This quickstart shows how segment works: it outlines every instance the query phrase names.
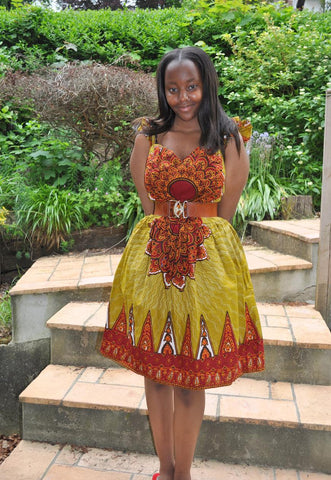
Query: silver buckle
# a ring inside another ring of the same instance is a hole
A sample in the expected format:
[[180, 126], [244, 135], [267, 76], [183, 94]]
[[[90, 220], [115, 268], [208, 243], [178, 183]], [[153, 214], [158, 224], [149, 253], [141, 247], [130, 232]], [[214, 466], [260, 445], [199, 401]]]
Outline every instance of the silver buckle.
[[173, 214], [178, 218], [188, 218], [187, 214], [186, 212], [185, 214], [185, 208], [187, 213], [187, 204], [189, 202], [187, 201], [182, 202], [178, 201], [173, 201], [173, 200], [169, 202], [174, 202], [173, 210]]

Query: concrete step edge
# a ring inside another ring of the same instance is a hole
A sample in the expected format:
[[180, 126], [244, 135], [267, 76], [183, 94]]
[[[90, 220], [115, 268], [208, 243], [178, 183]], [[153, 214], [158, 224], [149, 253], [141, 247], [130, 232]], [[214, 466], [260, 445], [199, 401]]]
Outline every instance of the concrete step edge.
[[[296, 345], [302, 348], [331, 349], [331, 334], [325, 322], [318, 311], [310, 304], [297, 305], [285, 304], [275, 304], [258, 302], [257, 307], [260, 314], [262, 328], [265, 345], [290, 346]], [[107, 302], [70, 302], [47, 321], [47, 327], [53, 330], [58, 329], [97, 332], [102, 332], [106, 323], [108, 307]]]
[[[229, 386], [206, 391], [206, 406], [204, 420], [220, 423], [229, 422], [271, 426], [275, 428], [292, 428], [331, 432], [331, 417], [328, 405], [331, 394], [331, 386], [299, 384], [294, 384], [283, 382], [272, 382], [242, 377]], [[84, 409], [112, 411], [116, 410], [147, 415], [147, 409], [142, 376], [137, 375], [130, 371], [122, 369], [88, 367], [84, 368], [58, 365], [49, 365], [41, 373], [20, 395], [20, 401], [24, 404], [29, 404]]]
[[[70, 291], [70, 292], [104, 288], [111, 289], [113, 282], [115, 272], [121, 255], [99, 255], [99, 261], [88, 270], [89, 265], [84, 264], [85, 257], [81, 255], [76, 257], [69, 257], [70, 261], [69, 265], [64, 255], [61, 260], [57, 260], [51, 263], [52, 257], [45, 257], [37, 260], [10, 291], [10, 295], [13, 297], [20, 295], [41, 294]], [[249, 269], [253, 275], [267, 272], [305, 270], [313, 268], [311, 262], [294, 256], [285, 254], [263, 247], [244, 246]], [[113, 261], [113, 267], [110, 269], [108, 264]], [[49, 258], [49, 264], [45, 261]], [[113, 257], [117, 257], [115, 262]]]
[[288, 221], [280, 220], [252, 221], [248, 224], [259, 229], [266, 230], [275, 233], [290, 237], [293, 237], [303, 242], [310, 243], [319, 243], [319, 219], [313, 219], [309, 220], [286, 220]]

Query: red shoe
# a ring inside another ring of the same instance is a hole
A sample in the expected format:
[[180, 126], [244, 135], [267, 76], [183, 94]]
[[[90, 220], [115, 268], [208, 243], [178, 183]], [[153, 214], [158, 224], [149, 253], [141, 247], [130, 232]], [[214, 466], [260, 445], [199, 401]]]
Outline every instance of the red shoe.
[[152, 480], [158, 480], [160, 476], [160, 474], [159, 473], [155, 473], [152, 478]]

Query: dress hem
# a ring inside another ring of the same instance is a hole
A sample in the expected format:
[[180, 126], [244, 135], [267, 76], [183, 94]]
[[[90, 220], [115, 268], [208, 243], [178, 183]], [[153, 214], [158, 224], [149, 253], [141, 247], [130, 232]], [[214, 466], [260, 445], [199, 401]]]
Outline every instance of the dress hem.
[[131, 344], [129, 338], [121, 333], [106, 328], [104, 333], [102, 345], [100, 351], [102, 355], [117, 362], [121, 365], [134, 372], [158, 383], [194, 390], [202, 390], [230, 385], [238, 378], [246, 373], [254, 373], [264, 370], [264, 352], [262, 339], [257, 339], [247, 344], [239, 345], [237, 354], [219, 354], [211, 358], [197, 360], [181, 355], [166, 355], [144, 351]]

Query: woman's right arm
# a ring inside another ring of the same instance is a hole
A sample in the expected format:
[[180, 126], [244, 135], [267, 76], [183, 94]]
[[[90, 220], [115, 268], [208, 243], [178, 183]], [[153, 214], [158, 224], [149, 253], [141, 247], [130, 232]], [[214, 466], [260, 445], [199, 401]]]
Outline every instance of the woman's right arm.
[[130, 166], [131, 174], [139, 196], [142, 204], [145, 215], [152, 214], [154, 209], [154, 203], [149, 197], [145, 187], [144, 179], [145, 171], [145, 167], [150, 147], [150, 143], [148, 137], [142, 134], [138, 134], [135, 139], [135, 141], [130, 160]]

